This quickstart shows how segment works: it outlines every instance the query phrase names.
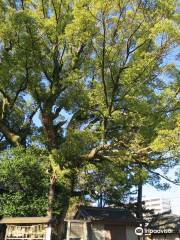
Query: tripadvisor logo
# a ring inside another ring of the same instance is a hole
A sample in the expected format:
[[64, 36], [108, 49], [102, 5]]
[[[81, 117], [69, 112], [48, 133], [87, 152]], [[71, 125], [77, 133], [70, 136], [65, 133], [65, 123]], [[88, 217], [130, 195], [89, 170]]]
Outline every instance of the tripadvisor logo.
[[142, 236], [144, 233], [144, 235], [155, 234], [165, 234], [174, 233], [174, 230], [172, 229], [152, 229], [146, 228], [148, 224], [147, 223], [143, 229], [142, 224], [140, 224], [140, 226], [135, 229], [135, 234], [138, 236]]
[[138, 236], [142, 236], [144, 231], [143, 232], [143, 228], [140, 226], [141, 227], [137, 227], [135, 230], [135, 234]]

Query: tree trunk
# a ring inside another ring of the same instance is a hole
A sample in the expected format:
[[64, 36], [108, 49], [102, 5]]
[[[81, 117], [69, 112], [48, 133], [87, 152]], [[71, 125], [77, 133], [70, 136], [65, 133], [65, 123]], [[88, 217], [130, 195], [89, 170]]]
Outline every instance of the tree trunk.
[[48, 200], [48, 205], [47, 216], [48, 216], [52, 218], [53, 216], [53, 204], [55, 196], [55, 188], [54, 190], [56, 181], [55, 177], [51, 176], [50, 181], [49, 187]]
[[[48, 198], [48, 206], [47, 215], [52, 218], [54, 216], [53, 207], [54, 201], [55, 203], [56, 195], [55, 188], [62, 169], [59, 162], [59, 160], [57, 164], [58, 156], [59, 145], [58, 142], [58, 136], [57, 131], [53, 123], [53, 114], [46, 111], [47, 112], [42, 112], [42, 120], [44, 127], [45, 132], [46, 132], [49, 153], [50, 163], [50, 170], [51, 174], [49, 187]], [[63, 240], [64, 238], [64, 234], [65, 224], [64, 220], [66, 216], [69, 206], [70, 197], [72, 190], [71, 188], [67, 193], [66, 200], [64, 201], [64, 205], [60, 210], [59, 208], [60, 213], [58, 214], [57, 215], [57, 222], [54, 227], [53, 225], [52, 238], [54, 240]], [[72, 182], [71, 186], [73, 189], [73, 184]]]
[[[53, 123], [53, 119], [51, 111], [48, 107], [45, 107], [46, 111], [43, 111], [41, 112], [42, 116], [42, 121], [46, 135], [47, 139], [48, 147], [48, 149], [50, 153], [49, 157], [50, 159], [50, 173], [51, 173], [49, 186], [48, 199], [48, 205], [47, 214], [49, 217], [53, 217], [53, 206], [55, 195], [55, 188], [57, 177], [55, 172], [54, 171], [53, 166], [55, 163], [52, 151], [56, 149], [57, 144], [56, 143], [56, 134], [55, 129]], [[47, 113], [47, 108], [50, 111], [48, 112]]]
[[[143, 219], [143, 215], [142, 200], [142, 196], [143, 186], [143, 182], [141, 181], [138, 186], [138, 190], [137, 205], [137, 213], [136, 215], [137, 217], [140, 221], [142, 225], [143, 230], [145, 228], [145, 224]], [[143, 237], [138, 237], [138, 239], [145, 240], [145, 237], [144, 232], [142, 236]]]
[[70, 200], [69, 198], [66, 202], [65, 207], [64, 205], [60, 216], [58, 220], [57, 229], [58, 227], [57, 232], [57, 240], [62, 240], [66, 237], [65, 228], [65, 224], [64, 220], [66, 216], [69, 206], [69, 200]]
[[138, 218], [142, 220], [143, 219], [142, 206], [142, 185], [144, 185], [140, 182], [138, 186], [138, 190], [137, 203], [137, 213], [136, 214], [137, 218]]

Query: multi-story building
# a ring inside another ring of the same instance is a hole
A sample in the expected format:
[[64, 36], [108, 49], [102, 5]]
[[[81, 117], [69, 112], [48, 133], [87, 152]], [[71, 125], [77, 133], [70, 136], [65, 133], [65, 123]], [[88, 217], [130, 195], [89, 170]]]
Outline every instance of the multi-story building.
[[171, 211], [171, 206], [170, 201], [169, 199], [159, 198], [155, 198], [151, 199], [146, 199], [144, 200], [145, 204], [145, 208], [147, 209], [151, 209], [154, 210], [154, 213], [157, 214], [166, 212]]

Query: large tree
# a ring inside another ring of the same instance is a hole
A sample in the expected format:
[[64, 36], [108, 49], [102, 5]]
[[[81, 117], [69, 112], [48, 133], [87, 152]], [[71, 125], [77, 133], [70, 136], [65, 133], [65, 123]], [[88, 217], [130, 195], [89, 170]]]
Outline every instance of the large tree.
[[[141, 165], [148, 167], [154, 164], [157, 168], [161, 162], [157, 163], [155, 155], [157, 144], [155, 143], [166, 128], [168, 119], [175, 122], [178, 118], [172, 118], [172, 110], [164, 100], [164, 96], [171, 95], [173, 111], [176, 111], [177, 95], [165, 91], [171, 83], [158, 77], [168, 69], [163, 59], [171, 48], [177, 43], [179, 36], [177, 21], [176, 2], [172, 0], [162, 1], [158, 0], [150, 1], [139, 0], [87, 1], [56, 0], [46, 1], [32, 1], [26, 0], [16, 1], [6, 1], [0, 0], [0, 18], [1, 22], [0, 31], [1, 46], [0, 79], [0, 92], [1, 106], [0, 117], [1, 149], [24, 147], [24, 154], [28, 154], [32, 146], [42, 151], [46, 150], [45, 159], [49, 161], [48, 167], [49, 183], [47, 215], [51, 216], [57, 212], [61, 224], [63, 221], [72, 197], [85, 192], [83, 179], [90, 179], [93, 173], [103, 172], [109, 170], [102, 167], [108, 164], [119, 169], [119, 174], [105, 174], [104, 183], [109, 179], [105, 177], [110, 175], [114, 187], [114, 181], [119, 175], [119, 182], [131, 179], [140, 182], [148, 176], [145, 172], [141, 173]], [[131, 171], [131, 174], [122, 175], [124, 171]], [[176, 92], [178, 88], [174, 87], [170, 90]], [[161, 154], [163, 163], [165, 154]], [[127, 183], [126, 189], [130, 189]], [[62, 202], [58, 206], [56, 202]], [[175, 131], [174, 128], [168, 131]], [[89, 191], [89, 195], [94, 194]]]

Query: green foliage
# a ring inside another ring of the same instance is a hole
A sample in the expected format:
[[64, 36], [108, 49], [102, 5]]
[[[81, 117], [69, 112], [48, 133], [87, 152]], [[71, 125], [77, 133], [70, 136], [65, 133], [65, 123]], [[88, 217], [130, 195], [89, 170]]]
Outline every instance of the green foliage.
[[0, 211], [1, 215], [8, 216], [29, 216], [46, 215], [47, 203], [47, 196], [49, 177], [46, 172], [48, 163], [45, 152], [32, 147], [28, 149], [21, 148], [17, 148], [10, 150], [5, 151], [1, 156], [0, 163], [0, 185], [2, 188], [2, 192], [0, 195]]

